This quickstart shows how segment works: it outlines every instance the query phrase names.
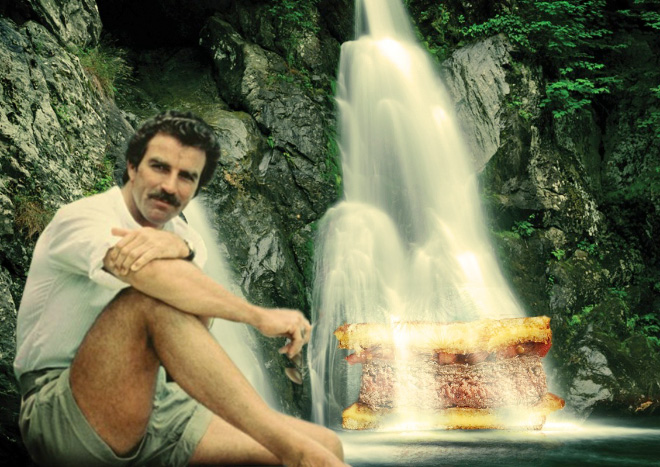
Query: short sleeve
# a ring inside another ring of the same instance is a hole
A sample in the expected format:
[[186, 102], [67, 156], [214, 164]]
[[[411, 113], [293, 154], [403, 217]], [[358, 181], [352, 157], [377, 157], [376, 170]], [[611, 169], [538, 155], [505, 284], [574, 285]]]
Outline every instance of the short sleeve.
[[120, 238], [112, 235], [111, 228], [120, 225], [119, 221], [101, 210], [92, 206], [78, 206], [74, 203], [59, 211], [47, 229], [49, 237], [49, 258], [53, 266], [71, 273], [85, 275], [98, 284], [116, 290], [130, 286], [103, 269], [103, 261], [107, 252]]

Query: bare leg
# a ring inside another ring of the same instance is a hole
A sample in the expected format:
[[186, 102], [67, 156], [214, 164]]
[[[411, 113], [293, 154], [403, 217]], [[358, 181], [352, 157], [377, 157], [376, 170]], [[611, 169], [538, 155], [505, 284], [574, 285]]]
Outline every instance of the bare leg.
[[[250, 464], [265, 465], [281, 465], [280, 460], [255, 440], [222, 419], [218, 417], [214, 417], [207, 431], [197, 447], [190, 462], [192, 465], [217, 464], [220, 458], [225, 464], [238, 465]], [[299, 431], [307, 434], [313, 439], [318, 441], [336, 455], [339, 459], [343, 459], [343, 448], [340, 441], [334, 432], [323, 427], [309, 422], [283, 415], [283, 423], [289, 423]]]
[[[117, 454], [126, 454], [136, 446], [143, 436], [150, 416], [158, 367], [161, 361], [181, 387], [216, 414], [222, 415], [230, 404], [238, 413], [254, 413], [254, 405], [264, 411], [270, 411], [196, 316], [182, 312], [130, 288], [108, 305], [83, 341], [71, 367], [71, 384], [74, 397], [91, 425]], [[278, 458], [256, 441], [220, 418], [215, 418], [192, 459], [200, 463], [250, 462], [255, 463], [279, 463]], [[341, 458], [341, 446], [335, 434], [325, 428], [278, 414], [282, 421], [307, 436], [311, 444], [317, 442]], [[250, 394], [248, 398], [235, 399], [235, 393]]]

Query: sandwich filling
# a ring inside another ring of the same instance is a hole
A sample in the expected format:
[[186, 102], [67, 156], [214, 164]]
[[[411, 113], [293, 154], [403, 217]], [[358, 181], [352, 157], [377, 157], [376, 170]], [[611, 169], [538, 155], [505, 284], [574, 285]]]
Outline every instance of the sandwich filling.
[[361, 386], [358, 402], [374, 410], [385, 408], [442, 409], [453, 407], [492, 408], [510, 406], [529, 406], [538, 403], [547, 392], [546, 377], [538, 355], [530, 355], [474, 364], [453, 364], [439, 365], [436, 360], [403, 362], [375, 360], [363, 364]]
[[[362, 374], [358, 401], [343, 412], [343, 427], [350, 429], [378, 428], [392, 416], [398, 414], [415, 414], [423, 418], [433, 418], [431, 425], [437, 428], [542, 428], [546, 414], [564, 407], [564, 400], [548, 393], [545, 371], [540, 360], [548, 353], [551, 346], [550, 320], [546, 317], [533, 317], [453, 323], [403, 322], [390, 325], [365, 323], [341, 325], [335, 332], [340, 348], [354, 350], [346, 359], [349, 364], [362, 364]], [[523, 414], [512, 419], [510, 413]]]

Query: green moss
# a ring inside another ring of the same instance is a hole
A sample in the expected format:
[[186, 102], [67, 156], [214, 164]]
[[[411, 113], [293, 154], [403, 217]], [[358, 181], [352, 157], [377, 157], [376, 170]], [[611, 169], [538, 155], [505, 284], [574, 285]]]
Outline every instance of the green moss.
[[343, 181], [339, 147], [336, 138], [336, 132], [334, 128], [326, 128], [326, 137], [327, 141], [326, 146], [326, 150], [325, 169], [323, 173], [323, 177], [325, 181], [333, 185], [337, 196], [340, 197], [343, 191]]
[[114, 185], [115, 183], [113, 171], [114, 171], [114, 162], [111, 158], [107, 157], [98, 166], [98, 174], [93, 186], [88, 190], [85, 191], [85, 196], [88, 196], [106, 191]]
[[308, 34], [316, 34], [319, 30], [319, 26], [312, 20], [314, 11], [319, 0], [272, 0], [269, 11], [280, 23], [280, 27], [289, 33], [283, 36], [284, 46], [286, 50], [286, 58], [288, 65], [298, 65], [295, 52], [301, 39]]
[[449, 57], [453, 50], [464, 43], [465, 34], [462, 32], [467, 23], [464, 15], [453, 11], [458, 6], [450, 6], [443, 2], [439, 2], [431, 0], [405, 0], [405, 5], [411, 12], [415, 22], [417, 36], [420, 42], [435, 59], [440, 62]]
[[127, 80], [131, 75], [132, 69], [128, 64], [126, 60], [126, 52], [122, 49], [113, 46], [109, 44], [102, 44], [92, 48], [78, 48], [72, 49], [73, 53], [78, 56], [82, 65], [85, 70], [93, 79], [95, 83], [106, 96], [113, 98], [117, 91], [117, 87], [122, 80]]

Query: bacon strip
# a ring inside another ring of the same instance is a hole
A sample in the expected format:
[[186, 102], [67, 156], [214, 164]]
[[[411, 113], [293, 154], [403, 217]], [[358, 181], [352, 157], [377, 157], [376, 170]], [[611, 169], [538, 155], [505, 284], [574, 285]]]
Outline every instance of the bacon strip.
[[[536, 355], [542, 358], [546, 356], [552, 345], [551, 341], [546, 343], [540, 342], [528, 342], [509, 346], [496, 352], [489, 353], [484, 351], [467, 354], [457, 354], [440, 351], [434, 351], [433, 353], [419, 354], [415, 355], [430, 360], [435, 359], [440, 365], [455, 364], [476, 364], [487, 360], [492, 361], [508, 358], [512, 358], [521, 355]], [[349, 364], [363, 364], [375, 359], [378, 360], [394, 360], [397, 356], [394, 351], [378, 347], [374, 347], [353, 353], [345, 358]]]

